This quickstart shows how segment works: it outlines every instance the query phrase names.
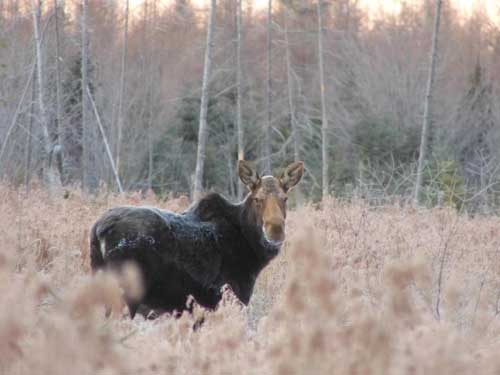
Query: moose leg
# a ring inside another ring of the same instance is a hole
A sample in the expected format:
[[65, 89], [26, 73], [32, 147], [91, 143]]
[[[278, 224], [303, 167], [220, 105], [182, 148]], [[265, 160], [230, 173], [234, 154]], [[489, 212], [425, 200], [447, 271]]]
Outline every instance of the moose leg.
[[134, 303], [128, 302], [127, 305], [129, 310], [130, 318], [133, 319], [134, 319], [136, 313], [138, 309], [140, 304], [138, 303]]
[[200, 329], [204, 323], [205, 321], [205, 316], [203, 315], [197, 319], [196, 320], [192, 327], [193, 331], [196, 331]]

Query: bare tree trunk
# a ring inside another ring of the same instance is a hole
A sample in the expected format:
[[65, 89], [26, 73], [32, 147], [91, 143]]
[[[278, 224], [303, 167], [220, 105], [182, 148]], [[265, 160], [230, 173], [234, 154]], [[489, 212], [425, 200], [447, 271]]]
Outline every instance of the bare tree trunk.
[[293, 89], [293, 82], [291, 62], [291, 55], [289, 38], [288, 29], [288, 21], [286, 16], [285, 19], [285, 40], [286, 56], [287, 78], [288, 101], [290, 120], [291, 124], [293, 141], [294, 149], [294, 157], [295, 161], [300, 160], [299, 143], [299, 138], [296, 120], [294, 104]]
[[86, 88], [88, 85], [88, 32], [87, 28], [88, 8], [88, 0], [82, 0], [81, 31], [82, 44], [81, 47], [81, 81], [82, 121], [82, 184], [83, 190], [88, 192], [93, 190], [92, 174], [95, 172], [90, 169], [94, 167], [91, 164], [91, 131], [88, 122], [88, 96], [86, 93]]
[[54, 160], [57, 161], [59, 168], [59, 173], [61, 177], [61, 183], [63, 179], [63, 172], [62, 167], [64, 164], [60, 158], [64, 157], [63, 156], [62, 147], [62, 133], [61, 114], [62, 110], [61, 103], [61, 91], [60, 62], [60, 47], [59, 24], [59, 11], [58, 13], [59, 7], [58, 0], [54, 0], [53, 3], [54, 8], [55, 24], [56, 53], [55, 59], [56, 61], [56, 128], [57, 136], [55, 141], [57, 144], [57, 150], [54, 151]]
[[[293, 82], [291, 60], [291, 56], [289, 36], [288, 29], [288, 14], [285, 14], [284, 21], [284, 26], [286, 57], [287, 79], [288, 103], [290, 120], [292, 131], [293, 142], [294, 158], [295, 162], [300, 160], [300, 146], [298, 128], [296, 118], [294, 105]], [[294, 188], [297, 204], [299, 206], [302, 202], [302, 193], [299, 185]]]
[[127, 63], [128, 45], [128, 32], [129, 10], [129, 0], [126, 0], [125, 15], [124, 33], [123, 46], [121, 66], [120, 83], [118, 105], [117, 137], [116, 154], [116, 167], [119, 172], [120, 166], [120, 159], [121, 147], [123, 132], [123, 102], [125, 94], [125, 84]]
[[198, 137], [198, 144], [195, 175], [194, 178], [194, 188], [193, 197], [195, 200], [201, 197], [203, 190], [203, 177], [204, 165], [206, 154], [206, 144], [208, 137], [207, 120], [209, 85], [212, 60], [212, 52], [214, 40], [214, 34], [216, 15], [216, 0], [211, 0], [211, 7], [208, 25], [204, 67], [201, 100], [200, 117]]
[[272, 173], [271, 146], [271, 133], [272, 111], [272, 0], [268, 0], [267, 30], [267, 64], [266, 107], [267, 116], [264, 134], [263, 146], [264, 156], [263, 154], [264, 164], [264, 172], [268, 174]]
[[421, 136], [416, 183], [414, 201], [417, 206], [420, 202], [420, 198], [423, 179], [423, 170], [425, 166], [428, 136], [431, 118], [431, 110], [433, 90], [433, 86], [434, 82], [438, 49], [438, 40], [440, 21], [440, 17], [442, 0], [436, 0], [436, 5], [434, 26], [430, 58], [430, 65], [424, 102], [424, 112]]
[[153, 131], [152, 131], [154, 120], [153, 122], [154, 112], [154, 94], [155, 92], [154, 87], [155, 83], [154, 74], [155, 70], [153, 65], [155, 54], [154, 55], [155, 47], [155, 40], [154, 35], [156, 28], [156, 15], [157, 9], [155, 0], [153, 0], [152, 5], [152, 33], [149, 39], [151, 43], [150, 46], [150, 58], [149, 67], [150, 71], [149, 94], [149, 107], [148, 130], [148, 171], [147, 182], [148, 190], [152, 190], [153, 180]]
[[[36, 91], [36, 81], [37, 80], [33, 79], [31, 84], [32, 88], [30, 108], [29, 125], [28, 131], [26, 139], [26, 146], [25, 169], [25, 176], [24, 180], [25, 190], [28, 195], [30, 191], [31, 168], [32, 150], [32, 135], [34, 116], [35, 109]], [[31, 77], [35, 76], [35, 66]]]
[[57, 173], [52, 162], [52, 155], [54, 148], [48, 129], [47, 117], [44, 100], [43, 66], [43, 62], [41, 38], [39, 27], [41, 11], [43, 3], [39, 0], [38, 7], [35, 4], [35, 0], [31, 0], [33, 20], [36, 52], [38, 88], [38, 99], [40, 111], [40, 120], [42, 131], [42, 135], [45, 155], [44, 168], [44, 178], [50, 193], [52, 193], [61, 185], [60, 181], [60, 177]]
[[[237, 91], [237, 110], [236, 123], [237, 129], [238, 151], [238, 160], [244, 160], [245, 153], [244, 150], [244, 142], [243, 138], [244, 134], [242, 120], [242, 70], [241, 57], [242, 35], [242, 0], [237, 0], [236, 21], [236, 47]], [[244, 186], [238, 177], [237, 188], [237, 199], [241, 199], [244, 190]]]
[[231, 151], [232, 147], [232, 140], [230, 136], [230, 132], [227, 126], [226, 122], [224, 122], [224, 131], [227, 136], [228, 134], [228, 140], [224, 154], [225, 154], [227, 164], [228, 168], [228, 193], [230, 197], [234, 197], [237, 192], [235, 192], [234, 185], [235, 177], [234, 173], [235, 169]]
[[322, 193], [322, 197], [326, 197], [329, 193], [329, 175], [328, 140], [328, 121], [326, 107], [325, 88], [324, 65], [323, 57], [324, 53], [323, 40], [323, 32], [324, 34], [322, 17], [323, 11], [323, 0], [318, 0], [317, 5], [318, 29], [318, 59], [320, 79], [320, 85], [322, 120]]
[[91, 92], [87, 84], [86, 88], [86, 92], [88, 95], [89, 100], [92, 106], [93, 111], [104, 143], [106, 152], [109, 160], [116, 183], [120, 193], [123, 193], [123, 188], [116, 168], [109, 145], [97, 108], [93, 99]]
[[[152, 117], [149, 120], [147, 137], [148, 135], [148, 167], [147, 186], [148, 190], [152, 190], [153, 182], [153, 139], [152, 130], [153, 122]], [[150, 111], [150, 115], [151, 117], [153, 115], [152, 106], [150, 106], [151, 110]], [[152, 88], [151, 91], [151, 96], [150, 96], [152, 99]]]

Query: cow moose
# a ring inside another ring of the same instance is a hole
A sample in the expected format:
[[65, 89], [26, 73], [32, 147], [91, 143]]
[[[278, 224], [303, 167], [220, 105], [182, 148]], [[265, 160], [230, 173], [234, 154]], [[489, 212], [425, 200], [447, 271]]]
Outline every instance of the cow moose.
[[91, 228], [90, 248], [91, 265], [93, 272], [105, 268], [118, 269], [127, 262], [135, 262], [142, 276], [144, 295], [138, 300], [125, 299], [132, 319], [143, 304], [154, 311], [171, 312], [188, 310], [187, 302], [190, 295], [203, 307], [214, 309], [222, 297], [221, 287], [228, 285], [243, 304], [249, 303], [257, 277], [261, 271], [279, 252], [285, 237], [285, 225], [287, 194], [302, 178], [304, 167], [303, 162], [295, 162], [289, 165], [279, 177], [259, 176], [250, 162], [240, 160], [238, 164], [238, 173], [241, 180], [249, 189], [248, 195], [239, 204], [232, 204], [219, 194], [210, 193], [180, 214], [151, 207], [122, 206], [110, 209]]

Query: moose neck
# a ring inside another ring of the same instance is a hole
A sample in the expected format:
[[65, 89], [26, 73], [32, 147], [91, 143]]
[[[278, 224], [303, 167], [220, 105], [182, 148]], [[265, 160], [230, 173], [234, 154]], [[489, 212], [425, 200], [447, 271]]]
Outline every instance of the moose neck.
[[252, 207], [252, 202], [249, 195], [241, 202], [237, 204], [232, 204], [219, 194], [214, 193], [208, 195], [196, 203], [185, 212], [186, 215], [193, 215], [198, 220], [209, 222], [214, 220], [222, 214], [229, 223], [236, 226], [241, 233], [258, 260], [259, 264], [263, 266], [279, 253], [280, 247], [272, 244], [265, 238], [262, 227], [258, 220]]
[[262, 224], [259, 224], [253, 208], [252, 210], [250, 195], [248, 195], [239, 205], [239, 220], [243, 236], [249, 243], [252, 249], [259, 259], [266, 262], [266, 263], [276, 256], [280, 250], [280, 246], [270, 243], [266, 238], [263, 231]]

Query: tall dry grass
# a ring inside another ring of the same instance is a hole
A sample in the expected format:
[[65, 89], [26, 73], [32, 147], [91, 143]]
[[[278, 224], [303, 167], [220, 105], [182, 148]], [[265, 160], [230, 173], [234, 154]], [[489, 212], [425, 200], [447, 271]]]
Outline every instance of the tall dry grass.
[[89, 226], [108, 207], [120, 204], [149, 204], [180, 211], [186, 206], [186, 199], [159, 202], [153, 197], [101, 195], [91, 201], [84, 200], [76, 190], [66, 199], [51, 199], [39, 190], [27, 196], [6, 187], [0, 187], [0, 373], [17, 374], [155, 374], [500, 374], [500, 278], [500, 219], [493, 217], [468, 218], [448, 209], [418, 211], [394, 206], [374, 209], [360, 202], [345, 204], [330, 199], [321, 209], [306, 207], [290, 212], [287, 227], [288, 237], [282, 253], [261, 275], [250, 306], [244, 309], [228, 293], [216, 312], [206, 314], [206, 322], [199, 331], [191, 328], [201, 311], [175, 319], [164, 316], [152, 322], [139, 317], [132, 321], [118, 313], [110, 320], [105, 320], [103, 304], [109, 304], [116, 311], [123, 311], [117, 280], [104, 274], [95, 279], [90, 276], [87, 239]]

